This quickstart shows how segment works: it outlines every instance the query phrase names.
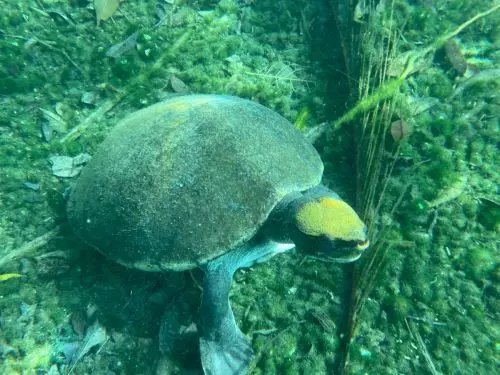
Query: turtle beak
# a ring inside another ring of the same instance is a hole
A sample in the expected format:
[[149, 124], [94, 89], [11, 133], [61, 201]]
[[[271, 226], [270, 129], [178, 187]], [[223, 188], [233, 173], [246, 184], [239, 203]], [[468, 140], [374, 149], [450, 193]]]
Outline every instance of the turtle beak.
[[360, 252], [362, 252], [364, 251], [369, 247], [370, 243], [368, 239], [366, 239], [366, 240], [358, 242], [355, 247], [355, 251], [356, 250]]
[[359, 259], [362, 255], [369, 247], [370, 242], [367, 238], [365, 239], [342, 249], [342, 255], [338, 257], [336, 261], [342, 263], [354, 262]]
[[341, 256], [336, 258], [335, 259], [334, 261], [338, 263], [348, 263], [356, 261], [361, 257], [364, 252], [364, 250], [359, 250], [355, 248], [352, 248], [352, 249]]
[[[348, 243], [338, 244], [332, 248], [333, 247], [328, 247], [328, 249], [323, 248], [322, 250], [316, 252], [316, 255], [320, 257], [336, 263], [348, 263], [353, 262], [359, 259], [362, 255], [368, 248], [370, 243], [368, 239], [354, 243]], [[319, 249], [322, 247], [320, 246], [315, 249]]]

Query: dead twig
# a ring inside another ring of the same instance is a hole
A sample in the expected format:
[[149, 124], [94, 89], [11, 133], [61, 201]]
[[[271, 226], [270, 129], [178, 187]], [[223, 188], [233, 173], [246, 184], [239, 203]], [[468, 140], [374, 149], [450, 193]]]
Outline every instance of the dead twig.
[[426, 362], [428, 368], [432, 375], [436, 375], [440, 374], [437, 370], [428, 351], [422, 338], [418, 330], [415, 326], [413, 322], [409, 321], [407, 325], [410, 330], [410, 334], [416, 339], [418, 346]]
[[407, 318], [410, 319], [426, 323], [431, 325], [440, 326], [446, 326], [446, 323], [431, 320], [412, 315], [408, 315]]
[[73, 140], [77, 138], [92, 124], [99, 122], [108, 111], [109, 111], [122, 100], [126, 93], [122, 93], [113, 99], [108, 99], [77, 125], [70, 130], [66, 135], [59, 140], [60, 143], [65, 143]]
[[201, 284], [196, 278], [193, 273], [193, 270], [188, 270], [189, 274], [193, 282], [197, 288], [198, 290], [203, 291], [203, 288]]
[[60, 229], [61, 228], [57, 227], [53, 229], [29, 242], [17, 248], [10, 251], [4, 256], [0, 260], [0, 267], [1, 267], [17, 258], [24, 256], [32, 255], [39, 248], [44, 246], [59, 233]]
[[4, 35], [4, 37], [9, 37], [17, 39], [25, 40], [28, 47], [37, 43], [51, 50], [61, 54], [67, 59], [70, 63], [82, 76], [86, 77], [84, 70], [73, 60], [65, 50], [53, 46], [57, 43], [51, 41], [47, 41], [41, 40], [35, 37], [28, 38], [23, 36], [18, 35], [14, 35], [8, 34], [10, 35]]

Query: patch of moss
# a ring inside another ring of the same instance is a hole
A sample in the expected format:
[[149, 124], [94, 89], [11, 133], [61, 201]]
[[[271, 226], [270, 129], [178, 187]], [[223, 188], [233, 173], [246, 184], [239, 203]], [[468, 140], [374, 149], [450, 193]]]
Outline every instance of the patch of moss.
[[498, 232], [500, 229], [500, 208], [499, 204], [491, 200], [485, 199], [481, 199], [481, 202], [479, 206], [478, 220], [483, 226], [489, 230], [494, 230]]
[[416, 79], [418, 89], [421, 95], [429, 96], [434, 97], [440, 99], [447, 99], [451, 94], [453, 90], [453, 86], [451, 81], [444, 73], [441, 69], [435, 68], [430, 68], [421, 73]]
[[492, 250], [486, 246], [477, 246], [467, 249], [465, 256], [465, 262], [464, 266], [468, 275], [472, 275], [476, 281], [481, 281], [487, 279], [495, 269], [496, 264], [497, 262]]
[[447, 136], [451, 135], [454, 131], [456, 128], [456, 120], [448, 118], [439, 118], [441, 119], [436, 119], [433, 121], [431, 121], [429, 125], [433, 135], [438, 136], [442, 135]]
[[442, 188], [452, 183], [456, 176], [454, 165], [454, 159], [451, 151], [439, 145], [432, 145], [427, 151], [427, 155], [431, 161], [422, 168], [425, 174], [435, 182], [437, 188]]
[[411, 305], [409, 300], [405, 296], [401, 295], [390, 296], [384, 303], [384, 306], [389, 316], [389, 318], [395, 322], [401, 322], [407, 317], [410, 312], [410, 307]]

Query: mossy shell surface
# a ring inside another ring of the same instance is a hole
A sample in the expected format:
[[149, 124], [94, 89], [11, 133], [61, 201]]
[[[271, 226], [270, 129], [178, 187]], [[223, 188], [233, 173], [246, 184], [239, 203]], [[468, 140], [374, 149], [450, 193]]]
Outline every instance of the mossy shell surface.
[[229, 96], [203, 95], [189, 95], [168, 100], [138, 111], [119, 122], [99, 148], [75, 184], [68, 203], [68, 216], [70, 224], [78, 236], [110, 258], [127, 266], [149, 271], [184, 270], [196, 267], [235, 248], [252, 238], [279, 201], [290, 192], [301, 191], [319, 184], [323, 170], [323, 165], [315, 149], [291, 123], [270, 109], [251, 101]]

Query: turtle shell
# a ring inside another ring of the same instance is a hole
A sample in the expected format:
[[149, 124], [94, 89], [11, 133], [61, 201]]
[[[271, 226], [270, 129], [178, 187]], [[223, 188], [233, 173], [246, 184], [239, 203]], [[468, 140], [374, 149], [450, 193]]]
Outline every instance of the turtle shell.
[[67, 209], [70, 224], [79, 237], [108, 257], [127, 266], [149, 271], [182, 270], [193, 268], [229, 251], [251, 239], [279, 201], [288, 193], [304, 190], [319, 184], [323, 170], [323, 165], [316, 151], [303, 135], [288, 121], [268, 108], [251, 101], [229, 96], [205, 95], [188, 95], [174, 98], [151, 106], [131, 114], [115, 126], [83, 171], [72, 190]]

